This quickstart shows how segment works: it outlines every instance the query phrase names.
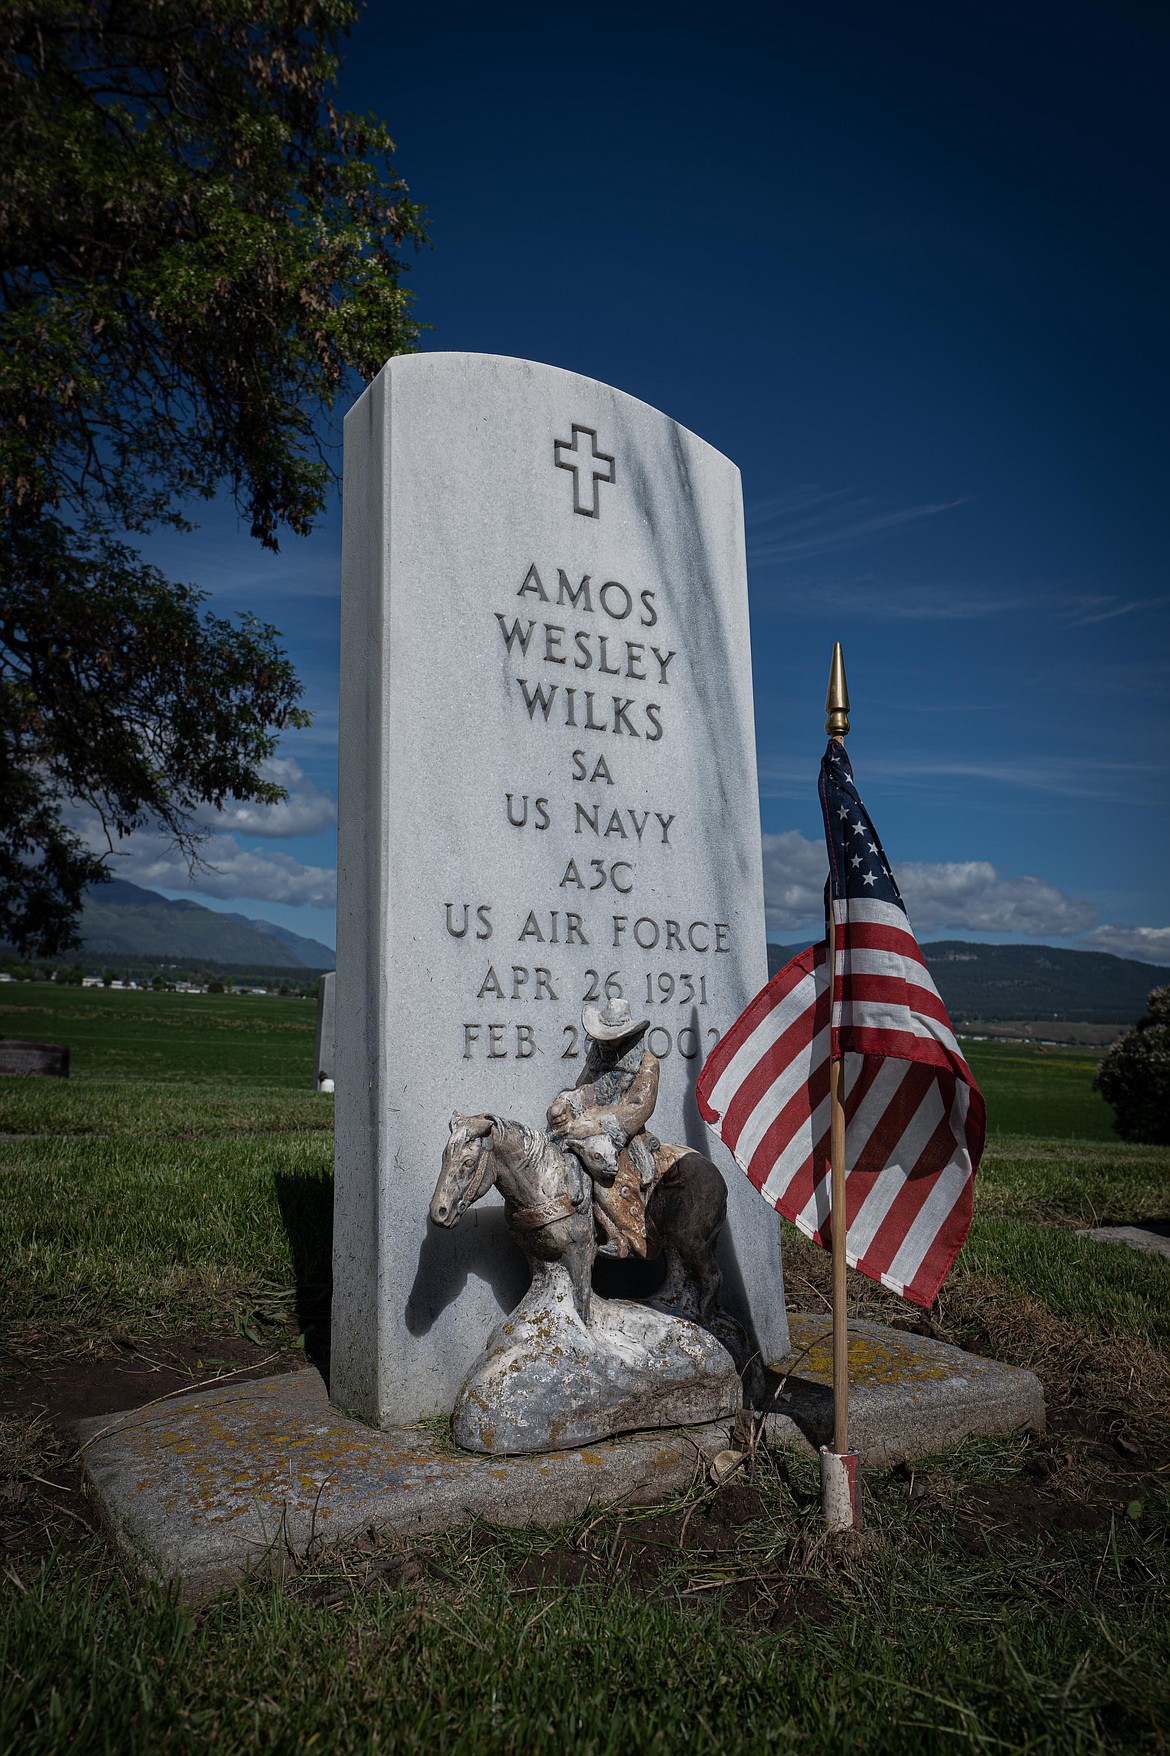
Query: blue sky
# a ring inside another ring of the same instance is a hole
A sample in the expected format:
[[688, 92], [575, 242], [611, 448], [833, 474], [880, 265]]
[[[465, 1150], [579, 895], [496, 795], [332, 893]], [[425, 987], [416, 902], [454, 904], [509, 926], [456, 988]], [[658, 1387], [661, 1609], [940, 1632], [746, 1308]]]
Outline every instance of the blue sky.
[[[1165, 768], [1168, 730], [1166, 126], [1167, 21], [1156, 7], [610, 4], [391, 7], [374, 0], [344, 55], [343, 102], [383, 114], [398, 142], [398, 167], [429, 211], [433, 245], [410, 271], [427, 347], [523, 355], [605, 379], [666, 411], [735, 459], [744, 476], [770, 938], [793, 944], [817, 933], [824, 856], [814, 786], [831, 641], [843, 639], [853, 704], [852, 762], [923, 937], [1026, 938], [1170, 961]], [[124, 865], [124, 876], [222, 908], [268, 917], [332, 944], [340, 542], [336, 507], [312, 536], [265, 555], [223, 506], [193, 536], [153, 542], [151, 557], [213, 593], [217, 610], [251, 608], [283, 630], [316, 722], [282, 747], [294, 801], [280, 813], [245, 812], [209, 849], [218, 869], [193, 884], [148, 837]]]

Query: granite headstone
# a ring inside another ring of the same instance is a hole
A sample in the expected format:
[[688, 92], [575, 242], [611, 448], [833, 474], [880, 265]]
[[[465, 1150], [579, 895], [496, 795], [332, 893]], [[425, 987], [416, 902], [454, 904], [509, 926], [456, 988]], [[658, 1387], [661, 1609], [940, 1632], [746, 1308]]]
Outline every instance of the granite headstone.
[[314, 1058], [314, 1088], [321, 1092], [333, 1092], [335, 1088], [335, 972], [328, 972], [321, 976], [318, 990]]
[[699, 1119], [692, 1088], [705, 1055], [767, 979], [741, 491], [736, 466], [667, 416], [607, 385], [527, 360], [434, 353], [390, 361], [346, 418], [340, 746], [335, 1254], [331, 1397], [378, 1425], [447, 1412], [489, 1330], [523, 1293], [527, 1276], [494, 1194], [449, 1234], [428, 1227], [427, 1212], [452, 1111], [491, 1112], [541, 1126], [547, 1104], [583, 1066], [582, 1004], [621, 994], [653, 1022], [646, 1043], [662, 1061], [655, 1134], [709, 1152], [725, 1170], [731, 1203], [721, 1249], [725, 1306], [750, 1328], [766, 1361], [788, 1347], [777, 1222]]

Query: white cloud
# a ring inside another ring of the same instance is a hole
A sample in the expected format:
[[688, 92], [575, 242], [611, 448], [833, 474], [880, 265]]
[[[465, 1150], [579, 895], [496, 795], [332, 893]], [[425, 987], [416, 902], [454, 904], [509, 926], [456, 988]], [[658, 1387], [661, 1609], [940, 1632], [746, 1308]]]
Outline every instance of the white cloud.
[[227, 899], [251, 899], [276, 903], [332, 908], [336, 899], [336, 870], [302, 863], [289, 853], [242, 846], [233, 834], [211, 834], [198, 846], [200, 864], [191, 869], [182, 853], [161, 830], [145, 829], [111, 844], [96, 812], [75, 805], [67, 814], [67, 820], [93, 852], [105, 858], [111, 876], [148, 887]]
[[1120, 599], [1115, 595], [1084, 596], [1066, 612], [1066, 618], [1072, 627], [1086, 627], [1144, 610], [1160, 608], [1170, 601], [1170, 597], [1163, 595], [1155, 597]]
[[97, 812], [77, 804], [66, 810], [66, 819], [94, 852], [106, 858], [111, 875], [144, 886], [228, 900], [250, 899], [272, 903], [332, 908], [336, 900], [336, 870], [303, 863], [291, 854], [241, 845], [238, 834], [272, 840], [316, 833], [337, 823], [337, 805], [308, 778], [294, 759], [273, 757], [262, 766], [264, 774], [287, 789], [288, 798], [271, 806], [230, 800], [219, 813], [209, 806], [200, 809], [195, 818], [196, 828], [206, 836], [198, 848], [199, 865], [192, 867], [164, 833], [148, 827], [111, 845]]
[[[1011, 598], [997, 599], [968, 587], [943, 581], [920, 585], [882, 583], [880, 589], [868, 582], [833, 584], [832, 605], [838, 617], [850, 621], [867, 618], [886, 623], [893, 621], [920, 622], [950, 622], [988, 619], [1031, 607], [1031, 600], [1020, 595]], [[798, 613], [824, 615], [824, 600], [809, 593], [793, 593], [787, 607]]]
[[750, 506], [747, 519], [750, 560], [756, 563], [799, 560], [869, 544], [907, 526], [964, 504], [964, 499], [899, 508], [884, 507], [872, 498], [841, 490], [823, 490], [815, 484], [805, 484]]
[[1096, 922], [1097, 910], [1091, 902], [1068, 895], [1046, 879], [1033, 875], [1016, 876], [999, 871], [987, 860], [945, 863], [905, 863], [894, 869], [917, 934], [947, 928], [1022, 934], [1034, 937], [1066, 936], [1082, 932]]
[[892, 783], [909, 780], [916, 786], [924, 782], [966, 779], [984, 780], [1000, 785], [1013, 785], [1058, 796], [1119, 800], [1123, 786], [1136, 789], [1164, 772], [1163, 765], [1153, 761], [1117, 761], [1046, 754], [1032, 762], [920, 756], [890, 758], [876, 757], [866, 765], [868, 772]]
[[[920, 935], [942, 929], [1020, 934], [1030, 937], [1067, 937], [1093, 928], [1098, 912], [1091, 902], [1068, 895], [1046, 879], [1031, 875], [1019, 876], [999, 871], [987, 860], [944, 863], [912, 862], [896, 866], [895, 873], [916, 932]], [[815, 932], [823, 916], [823, 889], [828, 867], [823, 843], [790, 831], [763, 835], [766, 919], [769, 930], [783, 934]]]
[[120, 844], [110, 865], [112, 875], [149, 887], [226, 899], [252, 899], [266, 902], [332, 908], [336, 900], [336, 871], [305, 864], [286, 853], [242, 848], [233, 835], [211, 836], [200, 848], [201, 865], [190, 871], [181, 853], [164, 843], [163, 837], [143, 832]]
[[284, 801], [271, 805], [228, 799], [220, 811], [211, 806], [203, 807], [196, 816], [200, 826], [217, 834], [235, 832], [277, 839], [315, 833], [337, 824], [337, 806], [304, 772], [296, 761], [290, 758], [271, 758], [262, 765], [263, 776], [285, 787], [288, 795]]
[[828, 867], [824, 843], [808, 840], [796, 830], [762, 836], [766, 922], [768, 928], [783, 933], [804, 931], [823, 916], [823, 893]]
[[1170, 927], [1144, 927], [1111, 923], [1098, 926], [1084, 936], [1078, 948], [1108, 952], [1118, 956], [1170, 966]]

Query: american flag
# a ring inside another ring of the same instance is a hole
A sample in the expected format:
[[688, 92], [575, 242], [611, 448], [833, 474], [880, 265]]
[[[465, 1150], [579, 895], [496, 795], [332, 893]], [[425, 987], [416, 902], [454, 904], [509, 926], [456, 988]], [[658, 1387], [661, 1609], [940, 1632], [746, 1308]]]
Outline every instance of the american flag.
[[848, 757], [840, 744], [831, 739], [821, 766], [819, 790], [828, 841], [831, 903], [836, 927], [836, 967], [831, 997], [826, 943], [805, 949], [771, 980], [712, 1051], [697, 1081], [699, 1107], [763, 1197], [816, 1243], [830, 1247], [830, 1059], [845, 1058], [847, 1263], [916, 1304], [930, 1306], [970, 1228], [973, 1182], [985, 1138], [985, 1108], [910, 927], [904, 903], [875, 830], [857, 791]]

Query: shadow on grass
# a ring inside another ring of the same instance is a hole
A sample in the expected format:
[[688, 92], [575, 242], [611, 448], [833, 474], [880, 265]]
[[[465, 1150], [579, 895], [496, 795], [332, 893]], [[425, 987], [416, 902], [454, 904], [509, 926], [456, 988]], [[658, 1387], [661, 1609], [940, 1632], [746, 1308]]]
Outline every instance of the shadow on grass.
[[289, 1241], [294, 1273], [296, 1315], [303, 1336], [306, 1357], [319, 1369], [328, 1383], [332, 1278], [333, 1215], [333, 1176], [278, 1173], [273, 1180], [282, 1223]]

